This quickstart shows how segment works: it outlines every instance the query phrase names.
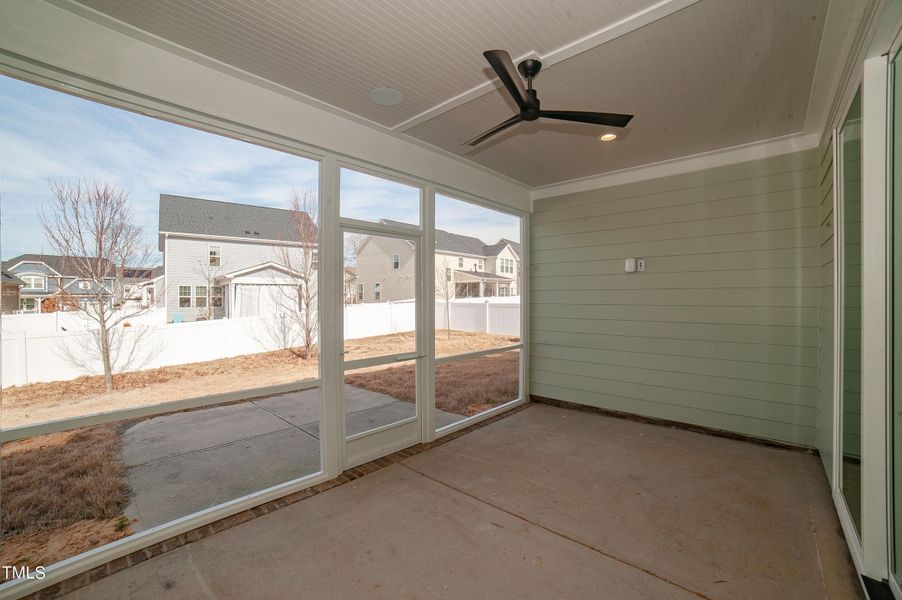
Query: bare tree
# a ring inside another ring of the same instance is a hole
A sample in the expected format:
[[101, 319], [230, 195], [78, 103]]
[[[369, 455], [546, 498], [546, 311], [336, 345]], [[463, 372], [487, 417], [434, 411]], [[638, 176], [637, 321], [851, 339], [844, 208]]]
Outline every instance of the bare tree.
[[355, 304], [358, 302], [356, 289], [358, 281], [359, 274], [357, 270], [357, 255], [360, 249], [368, 237], [364, 234], [349, 232], [345, 232], [343, 242], [343, 256], [344, 300], [345, 304]]
[[436, 261], [436, 288], [435, 286], [436, 297], [442, 299], [444, 303], [447, 329], [447, 336], [450, 341], [452, 335], [451, 331], [450, 310], [451, 302], [455, 296], [455, 286], [453, 272], [447, 257], [443, 257], [440, 261]]
[[152, 252], [141, 227], [136, 223], [127, 192], [112, 184], [97, 182], [58, 182], [49, 184], [54, 199], [49, 210], [40, 213], [44, 235], [50, 247], [66, 261], [66, 269], [79, 278], [79, 294], [83, 301], [78, 304], [78, 310], [97, 325], [92, 346], [102, 363], [106, 390], [113, 391], [113, 369], [123, 368], [122, 357], [129, 363], [135, 352], [135, 348], [125, 349], [122, 337], [124, 333], [122, 325], [148, 309], [127, 303], [125, 273], [126, 267], [143, 267], [148, 261]]
[[346, 232], [344, 235], [343, 246], [344, 244], [344, 266], [355, 266], [357, 262], [357, 255], [360, 249], [369, 236], [363, 234], [351, 232]]
[[[280, 283], [275, 288], [281, 292], [283, 309], [276, 316], [277, 325], [287, 332], [289, 328], [298, 332], [304, 359], [309, 360], [315, 356], [318, 333], [317, 299], [318, 245], [318, 230], [317, 226], [319, 204], [316, 192], [312, 188], [306, 187], [302, 189], [292, 189], [289, 198], [289, 208], [291, 216], [292, 243], [277, 247], [276, 254], [277, 262], [286, 269], [290, 284]], [[283, 331], [282, 339], [292, 338]]]
[[[222, 308], [223, 302], [222, 287], [217, 285], [216, 281], [225, 270], [226, 262], [219, 257], [208, 257], [198, 261], [195, 273], [204, 280], [205, 295], [195, 297], [195, 306], [201, 311], [197, 320], [212, 320], [215, 318], [216, 310]], [[220, 294], [214, 294], [214, 288], [218, 290]]]

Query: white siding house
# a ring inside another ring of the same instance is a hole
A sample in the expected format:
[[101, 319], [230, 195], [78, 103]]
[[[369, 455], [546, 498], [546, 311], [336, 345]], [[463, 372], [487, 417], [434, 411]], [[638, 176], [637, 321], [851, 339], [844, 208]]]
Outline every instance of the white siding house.
[[[298, 268], [305, 261], [315, 261], [316, 228], [307, 214], [287, 210], [176, 196], [161, 195], [159, 241], [164, 257], [164, 282], [157, 296], [164, 294], [167, 321], [180, 322], [242, 316], [264, 316], [286, 302], [293, 303], [292, 309], [297, 309], [298, 289], [304, 285], [306, 268]], [[308, 242], [302, 242], [299, 230], [306, 230], [313, 239]], [[298, 218], [307, 225], [298, 228]]]

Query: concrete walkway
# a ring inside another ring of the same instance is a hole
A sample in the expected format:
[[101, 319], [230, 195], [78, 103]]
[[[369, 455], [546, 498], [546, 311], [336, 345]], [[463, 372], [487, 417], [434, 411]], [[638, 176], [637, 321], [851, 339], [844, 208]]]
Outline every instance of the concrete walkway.
[[[125, 511], [126, 516], [135, 519], [133, 530], [140, 531], [253, 492], [316, 472], [320, 469], [319, 415], [320, 411], [320, 389], [312, 389], [240, 403], [171, 414], [141, 421], [126, 430], [123, 435], [122, 460], [128, 468], [128, 480], [133, 496]], [[414, 416], [415, 405], [386, 395], [345, 385], [347, 435], [352, 435]], [[437, 422], [440, 427], [462, 419], [460, 415], [438, 411]]]
[[69, 595], [67, 600], [127, 598], [131, 600], [331, 598], [564, 599], [670, 600], [855, 599], [862, 598], [818, 456], [541, 405], [535, 406], [384, 469], [128, 568]]

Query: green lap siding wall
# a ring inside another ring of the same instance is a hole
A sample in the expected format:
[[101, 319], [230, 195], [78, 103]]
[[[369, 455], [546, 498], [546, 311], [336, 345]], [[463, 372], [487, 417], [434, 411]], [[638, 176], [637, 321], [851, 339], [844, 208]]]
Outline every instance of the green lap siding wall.
[[[824, 294], [824, 203], [822, 148], [808, 151], [535, 201], [531, 227], [530, 391], [535, 395], [732, 431], [758, 437], [815, 447], [820, 384], [827, 376], [819, 368], [822, 336], [818, 325], [825, 311]], [[624, 273], [625, 257], [646, 257], [646, 273]]]

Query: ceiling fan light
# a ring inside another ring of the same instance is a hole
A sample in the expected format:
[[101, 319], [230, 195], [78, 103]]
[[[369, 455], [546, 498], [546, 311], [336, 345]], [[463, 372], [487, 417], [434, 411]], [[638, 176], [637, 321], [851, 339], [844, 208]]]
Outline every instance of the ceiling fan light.
[[614, 140], [617, 139], [617, 135], [613, 133], [606, 133], [601, 135], [598, 139], [603, 142], [609, 142]]

